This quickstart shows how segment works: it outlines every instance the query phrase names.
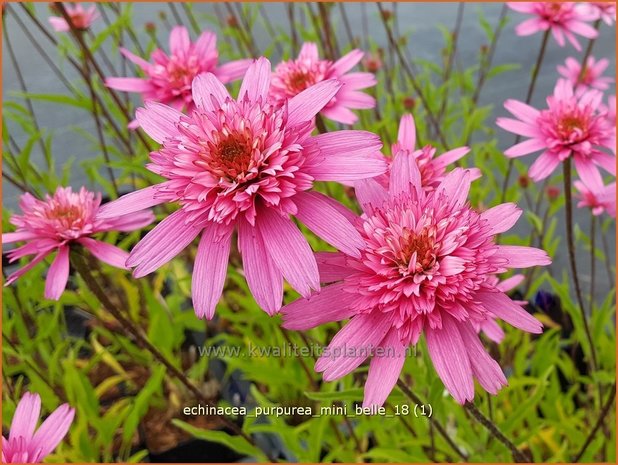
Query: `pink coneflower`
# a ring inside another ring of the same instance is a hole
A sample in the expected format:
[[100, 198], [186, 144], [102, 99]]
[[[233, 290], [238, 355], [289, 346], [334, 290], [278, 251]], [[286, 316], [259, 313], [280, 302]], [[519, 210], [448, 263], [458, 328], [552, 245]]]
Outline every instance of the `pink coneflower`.
[[345, 124], [354, 124], [358, 118], [350, 109], [366, 109], [373, 108], [376, 103], [374, 98], [359, 90], [374, 86], [376, 82], [374, 74], [363, 72], [348, 72], [362, 60], [364, 53], [356, 48], [335, 62], [320, 59], [316, 43], [304, 43], [297, 59], [285, 61], [278, 64], [272, 77], [269, 99], [277, 105], [283, 105], [286, 100], [295, 96], [304, 90], [317, 83], [331, 79], [335, 79], [341, 82], [342, 86], [338, 93], [330, 100], [320, 113], [331, 120]]
[[522, 102], [508, 99], [503, 106], [518, 119], [498, 118], [497, 125], [510, 132], [529, 138], [525, 141], [511, 147], [504, 154], [509, 157], [518, 157], [534, 152], [543, 151], [530, 168], [528, 175], [534, 180], [538, 181], [548, 177], [562, 161], [572, 156], [580, 178], [589, 183], [592, 178], [601, 179], [597, 164], [615, 175], [615, 157], [603, 152], [600, 148], [613, 149], [615, 138], [615, 129], [610, 123], [607, 111], [600, 111], [603, 94], [595, 90], [587, 90], [576, 95], [569, 81], [561, 79], [556, 84], [553, 95], [547, 98], [548, 108], [540, 111]]
[[615, 22], [616, 16], [616, 7], [615, 2], [583, 2], [579, 3], [577, 7], [586, 14], [591, 14], [597, 19], [602, 19], [607, 25], [611, 26]]
[[550, 260], [545, 252], [535, 248], [495, 244], [495, 236], [510, 229], [522, 213], [513, 203], [499, 205], [482, 213], [475, 212], [466, 202], [472, 176], [468, 170], [457, 168], [448, 173], [436, 189], [428, 192], [421, 188], [421, 174], [413, 158], [399, 152], [393, 162], [388, 190], [370, 180], [357, 183], [364, 213], [357, 223], [365, 243], [359, 259], [342, 252], [317, 254], [321, 281], [330, 284], [308, 299], [300, 299], [283, 308], [284, 328], [304, 330], [329, 322], [352, 319], [331, 341], [327, 353], [316, 362], [315, 369], [323, 373], [326, 381], [335, 380], [351, 372], [366, 359], [370, 350], [381, 348], [383, 356], [371, 358], [364, 396], [364, 406], [383, 404], [396, 382], [403, 364], [406, 347], [417, 343], [421, 334], [425, 335], [430, 357], [445, 386], [458, 402], [463, 403], [474, 398], [474, 378], [493, 395], [507, 382], [500, 368], [483, 348], [474, 326], [495, 317], [527, 332], [540, 333], [543, 325], [507, 296], [490, 278], [509, 269], [549, 264]]
[[616, 218], [616, 182], [605, 185], [597, 180], [594, 184], [588, 185], [580, 180], [575, 180], [574, 185], [579, 192], [578, 196], [580, 199], [577, 206], [581, 208], [590, 208], [594, 216], [602, 214], [605, 210], [612, 217]]
[[528, 19], [516, 26], [516, 33], [520, 36], [527, 36], [542, 31], [550, 30], [554, 38], [562, 48], [565, 44], [565, 37], [580, 52], [581, 47], [574, 34], [590, 39], [597, 37], [598, 32], [585, 21], [593, 21], [596, 15], [582, 10], [573, 2], [555, 2], [508, 2], [507, 5], [512, 9], [518, 12], [533, 15], [533, 18]]
[[253, 60], [247, 59], [234, 61], [218, 66], [218, 53], [216, 45], [217, 38], [214, 33], [206, 31], [201, 34], [195, 43], [191, 42], [189, 33], [185, 27], [177, 26], [172, 29], [169, 39], [170, 56], [158, 48], [151, 55], [152, 63], [137, 56], [125, 49], [121, 49], [121, 53], [131, 61], [139, 66], [145, 74], [145, 78], [127, 77], [112, 77], [106, 79], [106, 86], [123, 91], [141, 93], [144, 101], [151, 100], [169, 105], [178, 110], [192, 111], [194, 107], [192, 97], [191, 86], [194, 78], [201, 73], [209, 72], [214, 74], [224, 84], [241, 78]]
[[[77, 30], [81, 30], [83, 31], [89, 29], [92, 24], [99, 16], [95, 4], [85, 10], [82, 4], [77, 3], [74, 7], [67, 5], [64, 6], [66, 12], [70, 18], [73, 25]], [[64, 17], [56, 17], [52, 16], [47, 19], [56, 32], [67, 32], [71, 30], [70, 26], [67, 22]]]
[[36, 426], [39, 419], [41, 400], [39, 395], [26, 392], [18, 404], [13, 417], [8, 439], [2, 436], [2, 463], [40, 463], [57, 447], [67, 433], [73, 421], [75, 410], [64, 403], [48, 416], [35, 433]]
[[45, 298], [58, 300], [66, 287], [69, 274], [69, 250], [72, 245], [78, 244], [88, 249], [96, 258], [115, 267], [124, 268], [128, 253], [112, 245], [93, 239], [93, 234], [109, 231], [133, 231], [146, 226], [155, 219], [151, 211], [141, 211], [127, 215], [118, 214], [104, 219], [97, 217], [102, 195], [90, 192], [82, 187], [78, 193], [73, 193], [71, 188], [58, 187], [53, 196], [46, 195], [45, 200], [40, 200], [28, 193], [21, 195], [20, 205], [23, 215], [12, 215], [10, 222], [18, 228], [15, 232], [2, 234], [2, 244], [25, 241], [26, 244], [8, 252], [8, 258], [13, 262], [25, 256], [34, 255], [30, 263], [7, 277], [6, 286], [12, 283], [56, 250], [57, 254], [47, 274], [45, 293]]
[[315, 181], [353, 181], [382, 174], [386, 168], [383, 160], [372, 155], [382, 147], [378, 136], [364, 131], [337, 131], [312, 137], [313, 119], [340, 89], [341, 84], [333, 80], [318, 83], [278, 107], [266, 102], [271, 75], [270, 61], [261, 57], [247, 72], [240, 89], [238, 100], [232, 99], [222, 83], [211, 73], [198, 76], [193, 83], [193, 93], [196, 109], [191, 115], [185, 115], [165, 105], [151, 103], [137, 110], [137, 119], [144, 130], [163, 147], [151, 155], [150, 170], [166, 178], [165, 182], [130, 194], [106, 206], [101, 214], [113, 216], [166, 202], [180, 202], [181, 208], [164, 220], [133, 249], [127, 264], [136, 267], [135, 277], [147, 275], [170, 260], [201, 234], [193, 274], [193, 302], [197, 316], [212, 318], [224, 285], [232, 233], [236, 229], [247, 282], [258, 304], [270, 314], [281, 308], [283, 277], [304, 296], [320, 286], [317, 265], [309, 244], [289, 217], [294, 216], [324, 240], [354, 255], [363, 244], [361, 237], [348, 219], [354, 216], [340, 204], [317, 192], [308, 192]]
[[562, 76], [568, 80], [578, 93], [588, 88], [594, 88], [600, 90], [606, 90], [614, 80], [613, 78], [601, 76], [610, 63], [607, 59], [603, 59], [596, 61], [593, 56], [587, 58], [587, 64], [583, 73], [580, 63], [576, 59], [571, 57], [567, 58], [564, 65], [559, 65], [557, 69]]

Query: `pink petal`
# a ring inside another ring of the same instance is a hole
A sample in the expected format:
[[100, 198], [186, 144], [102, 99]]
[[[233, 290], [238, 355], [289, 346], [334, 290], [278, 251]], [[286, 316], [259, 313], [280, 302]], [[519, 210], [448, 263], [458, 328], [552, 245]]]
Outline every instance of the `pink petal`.
[[270, 85], [271, 75], [271, 64], [269, 60], [264, 57], [260, 57], [248, 68], [240, 88], [238, 101], [241, 101], [247, 98], [251, 101], [257, 101], [261, 99], [262, 102], [266, 102]]
[[316, 44], [312, 42], [305, 42], [302, 46], [298, 56], [298, 60], [305, 60], [311, 63], [315, 62], [319, 59], [318, 48]]
[[163, 143], [167, 139], [179, 136], [179, 132], [177, 126], [183, 114], [176, 109], [160, 103], [150, 101], [145, 103], [145, 108], [138, 108], [136, 111], [136, 118], [143, 130], [154, 140], [159, 143]]
[[382, 341], [392, 325], [391, 316], [380, 312], [357, 315], [337, 333], [316, 363], [314, 368], [318, 372], [323, 372], [324, 381], [332, 381], [342, 377], [349, 373], [359, 366]]
[[175, 26], [172, 30], [170, 34], [169, 41], [170, 50], [172, 55], [184, 56], [188, 52], [191, 45], [190, 37], [187, 29], [183, 26]]
[[548, 152], [543, 152], [535, 161], [531, 166], [528, 173], [531, 179], [535, 181], [539, 181], [544, 179], [551, 175], [556, 168], [560, 164], [560, 160], [557, 155], [551, 154]]
[[343, 253], [337, 252], [317, 252], [315, 255], [320, 275], [320, 279], [321, 283], [330, 283], [343, 280], [353, 272], [349, 267], [347, 263], [346, 257]]
[[603, 180], [599, 171], [596, 165], [589, 159], [585, 157], [576, 155], [574, 158], [575, 169], [576, 169], [578, 175], [585, 185], [592, 187], [595, 186], [603, 186]]
[[306, 89], [288, 101], [288, 126], [294, 126], [309, 121], [326, 106], [337, 93], [342, 86], [337, 80], [326, 80], [318, 83]]
[[242, 59], [228, 62], [220, 66], [215, 70], [215, 74], [219, 79], [223, 83], [227, 83], [242, 78], [245, 74], [250, 65], [255, 61], [252, 59]]
[[496, 124], [503, 129], [510, 132], [523, 136], [530, 137], [534, 137], [541, 136], [540, 131], [537, 126], [533, 126], [532, 124], [509, 118], [500, 117], [496, 119]]
[[155, 216], [151, 210], [143, 210], [134, 213], [134, 214], [125, 215], [115, 218], [105, 220], [105, 224], [109, 227], [104, 227], [102, 231], [111, 230], [125, 232], [129, 232], [141, 229], [151, 224], [155, 220]]
[[494, 259], [506, 260], [507, 264], [506, 266], [510, 268], [525, 268], [533, 266], [543, 266], [551, 264], [551, 259], [544, 250], [532, 247], [508, 245], [499, 245], [496, 252], [492, 257]]
[[411, 151], [414, 151], [416, 140], [416, 130], [414, 120], [412, 114], [405, 114], [401, 119], [398, 131], [398, 135], [397, 140], [400, 146], [400, 148]]
[[542, 29], [542, 25], [539, 20], [540, 19], [534, 18], [530, 18], [517, 25], [515, 30], [517, 35], [522, 36], [526, 36], [534, 34]]
[[2, 233], [2, 244], [6, 244], [15, 242], [26, 241], [38, 237], [36, 234], [28, 231], [18, 231], [10, 233]]
[[41, 403], [40, 395], [28, 392], [25, 392], [22, 397], [17, 406], [14, 414], [9, 433], [9, 441], [13, 441], [19, 437], [23, 437], [27, 442], [31, 439], [35, 430], [39, 418]]
[[523, 212], [522, 210], [518, 208], [516, 204], [512, 203], [503, 203], [487, 210], [480, 215], [482, 219], [488, 222], [491, 226], [491, 234], [498, 234], [509, 230], [517, 221]]
[[41, 252], [32, 259], [28, 264], [14, 272], [6, 278], [5, 286], [11, 285], [15, 281], [33, 268], [40, 262], [49, 254], [49, 250], [44, 250], [46, 251]]
[[440, 259], [440, 264], [439, 271], [442, 276], [451, 276], [462, 273], [465, 270], [466, 260], [462, 258], [454, 256], [447, 256]]
[[467, 351], [473, 374], [483, 388], [488, 392], [493, 395], [497, 394], [500, 389], [508, 384], [503, 372], [499, 365], [486, 351], [480, 341], [478, 336], [469, 323], [464, 323], [459, 325], [459, 331]]
[[211, 223], [205, 228], [198, 246], [192, 277], [192, 293], [195, 312], [198, 318], [212, 319], [217, 304], [223, 291], [229, 257], [231, 241], [231, 229]]
[[58, 445], [67, 433], [73, 421], [75, 410], [67, 404], [62, 404], [45, 420], [33, 436], [32, 443], [37, 445], [41, 448], [40, 455], [42, 457], [49, 455]]
[[120, 53], [132, 62], [138, 65], [143, 71], [147, 71], [151, 66], [151, 64], [147, 61], [140, 57], [134, 54], [128, 50], [124, 48], [120, 48]]
[[463, 206], [467, 200], [468, 194], [471, 184], [471, 171], [460, 168], [456, 168], [448, 173], [436, 190], [441, 190], [445, 196], [449, 199], [449, 204], [452, 206]]
[[103, 205], [98, 209], [96, 219], [113, 219], [119, 217], [123, 217], [128, 214], [137, 212], [160, 204], [170, 200], [157, 194], [159, 190], [169, 184], [166, 182], [160, 184], [155, 185], [129, 193], [113, 201]]
[[282, 216], [277, 212], [267, 208], [261, 208], [258, 213], [256, 224], [268, 253], [287, 281], [304, 297], [308, 297], [311, 293], [311, 289], [319, 290], [319, 275], [316, 262], [311, 248], [303, 235], [290, 219]]
[[360, 62], [365, 53], [360, 50], [354, 49], [342, 57], [333, 64], [331, 68], [332, 71], [339, 75], [343, 74], [350, 70]]
[[527, 312], [519, 305], [511, 300], [507, 295], [501, 292], [483, 291], [478, 291], [475, 298], [492, 314], [513, 326], [524, 331], [536, 334], [541, 334], [543, 326], [542, 323]]
[[212, 73], [204, 73], [195, 77], [192, 82], [192, 97], [195, 104], [198, 109], [208, 112], [218, 110], [227, 99], [232, 99], [224, 84]]
[[441, 168], [445, 167], [454, 162], [460, 159], [471, 151], [469, 147], [460, 147], [455, 149], [448, 151], [434, 159], [432, 165], [436, 168]]
[[153, 86], [150, 82], [146, 80], [141, 78], [117, 77], [110, 77], [105, 79], [105, 84], [106, 86], [117, 90], [129, 92], [147, 92], [153, 90]]
[[71, 29], [69, 25], [64, 18], [54, 17], [49, 17], [48, 20], [53, 29], [57, 32], [67, 32]]
[[509, 291], [513, 289], [523, 282], [525, 277], [521, 274], [517, 274], [510, 277], [500, 282], [496, 287], [499, 291], [505, 292]]
[[45, 293], [44, 292], [45, 298], [53, 300], [58, 300], [64, 291], [66, 287], [69, 275], [69, 246], [61, 246], [58, 251], [57, 255], [49, 269], [46, 280]]
[[283, 307], [281, 311], [283, 318], [283, 327], [287, 329], [296, 330], [307, 330], [328, 323], [335, 321], [340, 321], [351, 317], [355, 311], [350, 308], [351, 300], [351, 295], [345, 292], [343, 283], [339, 283], [322, 288], [320, 293], [314, 294], [307, 298], [300, 298], [293, 302]]
[[381, 207], [388, 199], [388, 191], [374, 179], [369, 179], [365, 179], [358, 181], [354, 184], [355, 192], [357, 200], [365, 213], [369, 213], [372, 209], [372, 207]]
[[134, 248], [131, 252], [127, 260], [126, 265], [130, 267], [137, 267], [133, 273], [136, 278], [142, 277], [154, 271], [169, 261], [173, 258], [190, 244], [200, 232], [201, 228], [186, 223], [186, 213], [181, 209], [171, 214], [162, 221], [141, 240]]
[[504, 107], [516, 117], [522, 121], [526, 123], [535, 124], [537, 119], [540, 114], [539, 110], [536, 109], [529, 105], [519, 101], [513, 99], [509, 99], [504, 102]]
[[505, 335], [503, 330], [493, 318], [494, 317], [488, 317], [481, 325], [481, 329], [486, 336], [492, 341], [498, 344], [501, 343]]
[[382, 406], [398, 380], [401, 371], [406, 358], [406, 347], [401, 343], [397, 330], [393, 328], [388, 333], [384, 339], [380, 344], [383, 352], [382, 356], [373, 355], [370, 364], [364, 394], [363, 407], [378, 406]]
[[537, 151], [547, 149], [547, 143], [541, 139], [533, 138], [517, 144], [511, 147], [504, 152], [507, 157], [517, 157], [529, 154]]
[[335, 104], [321, 110], [321, 114], [325, 117], [342, 124], [352, 125], [358, 121], [358, 117], [349, 109], [341, 105]]
[[[364, 241], [356, 228], [340, 210], [346, 208], [334, 200], [318, 192], [303, 192], [298, 194], [293, 198], [298, 208], [296, 218], [304, 224], [315, 234], [339, 250], [354, 257], [360, 257], [360, 251], [365, 245]], [[348, 210], [348, 214], [354, 217], [353, 213]]]
[[407, 150], [403, 150], [395, 154], [390, 171], [389, 197], [393, 198], [403, 193], [411, 193], [414, 191], [419, 191], [422, 187], [421, 175], [415, 158]]
[[282, 274], [268, 254], [264, 245], [261, 235], [257, 229], [250, 225], [247, 221], [241, 220], [238, 224], [238, 247], [242, 257], [244, 271], [249, 288], [257, 303], [270, 315], [277, 313], [281, 307], [283, 296], [283, 278]]
[[207, 31], [203, 31], [193, 45], [193, 54], [201, 59], [206, 59], [211, 57], [216, 58], [217, 56], [216, 44], [217, 42], [217, 36], [213, 32]]
[[127, 269], [126, 263], [129, 253], [117, 247], [91, 238], [83, 237], [77, 241], [90, 251], [98, 259], [112, 266], [122, 269]]
[[451, 318], [445, 315], [442, 319], [442, 329], [436, 329], [428, 327], [425, 332], [428, 351], [437, 373], [447, 389], [459, 404], [464, 404], [474, 398], [474, 388], [472, 367], [467, 352], [466, 347], [456, 324]]

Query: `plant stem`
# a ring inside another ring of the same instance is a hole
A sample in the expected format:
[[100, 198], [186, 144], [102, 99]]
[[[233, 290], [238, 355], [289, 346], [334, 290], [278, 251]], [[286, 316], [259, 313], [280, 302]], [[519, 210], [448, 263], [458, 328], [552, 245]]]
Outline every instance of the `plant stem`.
[[446, 110], [449, 98], [449, 90], [450, 88], [448, 84], [451, 76], [453, 65], [457, 51], [458, 38], [459, 38], [463, 17], [465, 2], [460, 2], [458, 7], [455, 25], [452, 35], [450, 51], [443, 78], [443, 81], [446, 86], [443, 99], [437, 117], [438, 121], [442, 121], [442, 119]]
[[482, 425], [488, 430], [491, 435], [507, 447], [511, 452], [515, 461], [519, 463], [523, 463], [532, 461], [527, 456], [515, 446], [515, 444], [504, 435], [493, 422], [483, 415], [476, 407], [473, 403], [469, 402], [464, 405], [465, 409]]
[[[548, 29], [543, 36], [541, 45], [533, 71], [531, 81], [527, 93], [525, 103], [530, 104], [533, 95], [537, 80], [544, 58], [548, 41], [550, 30]], [[502, 195], [500, 203], [504, 203], [509, 180], [514, 164], [514, 158], [509, 158], [507, 169], [503, 183], [502, 190]], [[517, 134], [514, 145], [520, 142], [521, 136]]]
[[[583, 56], [581, 61], [580, 72], [577, 82], [581, 83], [586, 71], [588, 58], [590, 57], [593, 48], [597, 38], [589, 39], [588, 45]], [[594, 26], [593, 24], [594, 29], [598, 31], [601, 23], [601, 19], [600, 18], [595, 21]]]
[[[469, 460], [469, 456], [459, 448], [449, 436], [445, 429], [439, 421], [432, 417], [428, 419], [433, 423], [433, 424], [436, 429], [454, 451], [465, 461]], [[423, 405], [423, 401], [412, 391], [408, 387], [405, 382], [398, 378], [397, 385], [400, 389], [410, 400], [416, 404]]]
[[[124, 331], [133, 336], [147, 351], [151, 353], [156, 360], [163, 365], [170, 374], [177, 379], [202, 402], [207, 406], [211, 407], [212, 405], [207, 398], [195, 384], [178, 368], [169, 361], [148, 339], [143, 333], [141, 329], [134, 324], [129, 318], [125, 317], [122, 313], [111, 301], [106, 293], [99, 285], [91, 273], [87, 265], [81, 256], [73, 252], [71, 262], [74, 267], [86, 284], [88, 288], [97, 298], [106, 310], [113, 315], [120, 324]], [[257, 446], [251, 437], [244, 432], [238, 425], [226, 417], [217, 415], [228, 427], [255, 447]], [[268, 451], [263, 451], [270, 461], [275, 461]]]
[[589, 297], [591, 312], [594, 307], [594, 298], [596, 271], [596, 249], [596, 216], [592, 214], [591, 210], [590, 233], [590, 245], [591, 249], [590, 256], [591, 278], [590, 285], [590, 293]]
[[593, 440], [596, 434], [604, 422], [605, 418], [609, 413], [616, 396], [616, 383], [614, 383], [610, 391], [610, 393], [606, 402], [602, 408], [596, 423], [595, 425], [587, 437], [582, 447], [578, 453], [573, 460], [574, 463], [579, 462], [587, 449]]
[[318, 113], [316, 116], [316, 126], [320, 134], [324, 134], [328, 132], [321, 114]]
[[576, 295], [582, 318], [586, 337], [590, 346], [591, 365], [592, 371], [596, 371], [597, 364], [596, 353], [587, 318], [577, 270], [575, 252], [575, 246], [573, 230], [572, 197], [571, 174], [571, 158], [569, 157], [563, 163], [563, 171], [565, 198], [566, 232], [568, 253], [570, 266], [572, 277], [575, 287]]

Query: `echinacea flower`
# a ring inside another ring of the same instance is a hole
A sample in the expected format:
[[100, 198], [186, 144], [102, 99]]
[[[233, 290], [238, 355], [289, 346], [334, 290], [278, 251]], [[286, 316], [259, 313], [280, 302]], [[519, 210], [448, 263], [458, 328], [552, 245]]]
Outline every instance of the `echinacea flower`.
[[337, 131], [312, 137], [314, 117], [340, 89], [341, 84], [334, 80], [317, 83], [279, 107], [267, 102], [271, 73], [270, 61], [261, 57], [249, 68], [240, 88], [238, 100], [234, 100], [215, 75], [208, 73], [198, 76], [193, 83], [193, 98], [197, 109], [187, 116], [163, 104], [148, 103], [137, 111], [137, 119], [146, 133], [163, 146], [151, 155], [150, 170], [166, 178], [165, 182], [127, 195], [103, 208], [102, 215], [112, 216], [167, 202], [179, 203], [181, 208], [163, 220], [132, 250], [127, 265], [135, 267], [134, 276], [142, 278], [170, 260], [201, 235], [194, 266], [192, 286], [194, 308], [199, 317], [212, 318], [224, 286], [232, 234], [236, 229], [247, 282], [258, 304], [271, 315], [281, 307], [284, 277], [303, 296], [320, 287], [316, 260], [308, 243], [290, 217], [294, 216], [325, 241], [355, 256], [363, 243], [361, 237], [348, 219], [354, 215], [337, 202], [317, 192], [309, 192], [315, 181], [353, 181], [378, 175], [386, 170], [384, 160], [371, 156], [382, 147], [377, 135], [363, 131]]
[[305, 330], [329, 322], [351, 319], [335, 336], [314, 368], [329, 382], [351, 372], [363, 362], [371, 351], [383, 354], [371, 357], [363, 406], [382, 405], [398, 379], [405, 357], [406, 349], [424, 334], [430, 357], [438, 374], [448, 390], [460, 404], [474, 399], [474, 377], [486, 391], [495, 394], [507, 381], [499, 366], [484, 349], [474, 326], [490, 318], [498, 318], [523, 331], [541, 333], [542, 324], [510, 299], [490, 278], [509, 269], [550, 264], [550, 259], [544, 251], [537, 248], [495, 244], [495, 236], [511, 228], [522, 213], [513, 203], [501, 204], [479, 214], [466, 203], [472, 174], [461, 168], [452, 169], [435, 190], [428, 192], [421, 188], [421, 175], [413, 156], [401, 151], [394, 159], [387, 190], [371, 178], [356, 184], [364, 214], [356, 223], [365, 243], [359, 258], [340, 252], [317, 254], [321, 281], [329, 284], [311, 297], [298, 300], [282, 308], [285, 329]]
[[574, 34], [590, 39], [597, 38], [598, 32], [586, 22], [596, 19], [595, 14], [581, 10], [574, 2], [566, 2], [552, 1], [550, 2], [506, 2], [511, 9], [521, 13], [533, 15], [533, 17], [522, 22], [515, 29], [517, 35], [526, 36], [550, 30], [555, 40], [562, 48], [565, 44], [565, 37], [573, 45], [576, 50], [581, 51], [581, 46]]
[[610, 77], [602, 76], [609, 64], [608, 59], [601, 59], [597, 61], [593, 56], [587, 58], [587, 63], [583, 72], [579, 61], [572, 57], [567, 58], [564, 65], [559, 65], [557, 69], [560, 74], [570, 82], [578, 93], [587, 88], [594, 88], [600, 90], [607, 90], [614, 79]]
[[269, 98], [275, 104], [279, 106], [283, 105], [287, 99], [291, 98], [315, 84], [326, 80], [337, 79], [342, 85], [337, 93], [320, 112], [324, 117], [345, 124], [354, 124], [358, 118], [350, 109], [366, 109], [375, 108], [375, 98], [359, 90], [374, 86], [376, 82], [374, 74], [364, 72], [348, 72], [360, 62], [364, 54], [361, 50], [355, 49], [334, 62], [319, 58], [317, 44], [308, 42], [303, 44], [297, 59], [284, 61], [277, 65], [272, 76]]
[[132, 77], [111, 77], [106, 79], [106, 85], [111, 88], [122, 91], [141, 93], [144, 101], [151, 100], [169, 105], [178, 110], [192, 111], [195, 107], [192, 97], [191, 86], [194, 78], [199, 74], [209, 72], [214, 74], [221, 82], [226, 83], [236, 80], [242, 77], [253, 60], [247, 59], [232, 61], [222, 65], [218, 65], [217, 36], [209, 31], [203, 32], [195, 42], [191, 42], [188, 30], [182, 26], [177, 26], [172, 29], [169, 39], [170, 55], [166, 54], [162, 49], [156, 49], [151, 55], [152, 63], [124, 49], [119, 50], [125, 57], [140, 67], [145, 74], [144, 78]]
[[36, 426], [39, 419], [41, 404], [40, 395], [26, 392], [18, 404], [13, 417], [8, 439], [2, 436], [2, 463], [40, 463], [57, 447], [67, 433], [73, 421], [75, 410], [67, 404], [60, 405], [54, 412], [49, 415], [35, 432]]
[[[96, 10], [96, 6], [94, 5], [86, 9], [78, 2], [74, 7], [67, 5], [64, 6], [65, 10], [71, 21], [75, 29], [83, 31], [89, 29], [92, 24], [99, 16], [98, 12]], [[48, 18], [48, 21], [56, 32], [67, 32], [71, 30], [70, 26], [67, 22], [64, 17], [57, 17], [53, 16]]]
[[128, 253], [117, 247], [92, 238], [97, 233], [109, 231], [132, 231], [145, 227], [155, 219], [151, 211], [136, 211], [129, 215], [117, 215], [103, 219], [98, 217], [102, 194], [95, 194], [82, 187], [79, 192], [72, 192], [71, 187], [58, 187], [53, 196], [46, 195], [45, 200], [40, 200], [28, 193], [22, 195], [19, 204], [23, 214], [11, 216], [10, 222], [17, 227], [17, 231], [2, 234], [2, 244], [25, 241], [26, 244], [7, 252], [10, 263], [30, 255], [34, 255], [30, 263], [7, 277], [6, 285], [9, 285], [51, 254], [57, 252], [55, 259], [48, 271], [44, 297], [58, 301], [66, 286], [69, 274], [69, 255], [70, 247], [78, 244], [89, 250], [96, 258], [115, 267], [124, 268]]
[[615, 142], [615, 127], [611, 125], [607, 110], [601, 104], [603, 94], [596, 90], [589, 90], [576, 94], [571, 83], [561, 78], [556, 84], [553, 95], [547, 98], [547, 109], [538, 110], [520, 101], [507, 100], [503, 106], [518, 119], [498, 118], [497, 125], [507, 131], [530, 138], [505, 150], [505, 155], [512, 158], [539, 151], [543, 151], [530, 168], [528, 175], [535, 181], [544, 179], [551, 175], [558, 165], [569, 157], [573, 158], [579, 177], [588, 184], [596, 183], [601, 177], [598, 166], [615, 175], [615, 157], [601, 150], [603, 148], [612, 149]]
[[604, 21], [609, 27], [615, 22], [616, 18], [616, 5], [614, 1], [610, 2], [582, 2], [577, 5], [577, 8], [581, 10], [586, 14], [589, 14], [593, 15], [595, 19], [600, 19]]
[[592, 185], [588, 185], [579, 179], [574, 182], [575, 187], [579, 192], [577, 195], [580, 200], [577, 206], [581, 208], [590, 208], [593, 215], [597, 216], [606, 211], [611, 217], [616, 218], [616, 181], [604, 186], [602, 182], [596, 182]]
[[[420, 149], [416, 149], [416, 129], [414, 120], [412, 114], [406, 114], [401, 117], [398, 133], [397, 140], [391, 147], [391, 154], [395, 157], [399, 154], [407, 154], [415, 159], [421, 174], [421, 184], [424, 189], [429, 191], [435, 189], [442, 181], [446, 173], [447, 166], [455, 162], [464, 156], [470, 151], [469, 147], [461, 147], [450, 150], [441, 155], [436, 157], [436, 148], [430, 145], [426, 145]], [[384, 174], [373, 179], [384, 185], [388, 185], [389, 173]], [[477, 179], [481, 174], [477, 168], [470, 168], [471, 180]], [[386, 161], [392, 161], [394, 158], [387, 158]]]

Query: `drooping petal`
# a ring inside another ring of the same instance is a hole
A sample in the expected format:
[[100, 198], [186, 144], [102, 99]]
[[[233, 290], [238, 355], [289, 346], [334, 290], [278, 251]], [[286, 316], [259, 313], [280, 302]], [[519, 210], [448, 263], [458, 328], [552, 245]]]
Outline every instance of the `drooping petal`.
[[551, 264], [551, 259], [544, 250], [532, 247], [508, 245], [499, 245], [496, 252], [492, 257], [494, 259], [498, 259], [505, 260], [507, 268], [525, 268], [533, 266], [543, 266]]
[[532, 138], [514, 145], [505, 151], [504, 153], [506, 156], [511, 158], [518, 157], [541, 150], [548, 148], [546, 142], [540, 138]]
[[496, 395], [500, 389], [508, 384], [503, 372], [499, 365], [486, 351], [480, 341], [478, 336], [469, 323], [463, 323], [459, 325], [459, 331], [467, 351], [473, 373], [475, 377], [483, 388], [491, 394]]
[[258, 213], [256, 224], [268, 253], [287, 281], [304, 297], [308, 297], [312, 289], [319, 290], [319, 275], [316, 261], [310, 246], [300, 231], [289, 218], [285, 218], [275, 211], [264, 207]]
[[10, 233], [2, 233], [2, 244], [6, 244], [15, 242], [26, 241], [38, 237], [36, 234], [28, 231], [18, 231]]
[[50, 454], [58, 445], [67, 433], [73, 421], [75, 410], [67, 404], [62, 404], [45, 420], [33, 436], [32, 442], [40, 447], [40, 456], [44, 457]]
[[147, 71], [152, 65], [144, 59], [134, 54], [128, 50], [124, 48], [120, 48], [119, 50], [121, 54], [135, 64], [137, 64], [143, 71]]
[[325, 351], [315, 364], [315, 370], [323, 373], [324, 381], [332, 381], [346, 375], [355, 369], [365, 360], [384, 338], [392, 324], [390, 316], [379, 312], [357, 315], [336, 334]]
[[16, 408], [11, 425], [9, 436], [9, 440], [12, 441], [19, 437], [24, 437], [27, 441], [31, 439], [35, 430], [39, 418], [41, 403], [40, 395], [28, 392], [23, 394], [23, 395]]
[[231, 241], [231, 229], [219, 226], [215, 224], [210, 224], [205, 228], [198, 246], [192, 277], [192, 289], [193, 303], [196, 315], [200, 318], [212, 319], [217, 304], [223, 291], [229, 257]]
[[186, 223], [186, 213], [182, 210], [177, 210], [162, 221], [141, 240], [131, 252], [127, 260], [126, 265], [130, 267], [137, 267], [133, 273], [136, 278], [142, 277], [154, 271], [169, 261], [173, 258], [191, 243], [200, 232], [201, 228]]
[[261, 235], [257, 229], [250, 225], [247, 221], [241, 220], [238, 224], [238, 247], [242, 256], [243, 267], [249, 289], [259, 306], [270, 315], [277, 313], [281, 307], [283, 296], [283, 276], [267, 252]]
[[101, 231], [111, 230], [115, 230], [123, 232], [129, 232], [141, 229], [151, 224], [155, 220], [155, 216], [151, 210], [144, 210], [133, 213], [135, 214], [124, 215], [116, 218], [108, 219], [104, 222], [106, 226], [102, 227]]
[[[318, 192], [305, 192], [295, 195], [294, 200], [298, 207], [297, 218], [318, 236], [339, 250], [354, 257], [360, 257], [360, 250], [364, 245], [364, 241], [356, 228], [340, 210], [345, 207], [334, 200]], [[348, 210], [349, 215], [355, 216], [352, 212]]]
[[425, 332], [428, 351], [437, 373], [447, 389], [459, 404], [463, 404], [474, 399], [473, 372], [464, 342], [456, 325], [449, 316], [445, 315], [442, 318], [442, 328], [426, 328]]
[[55, 259], [54, 260], [48, 271], [45, 288], [45, 298], [54, 300], [58, 300], [64, 291], [66, 287], [69, 275], [69, 246], [62, 246], [59, 249]]
[[374, 354], [370, 363], [364, 394], [363, 407], [378, 406], [382, 406], [395, 385], [401, 372], [406, 356], [406, 347], [401, 343], [397, 330], [393, 328], [388, 333], [380, 345], [383, 354], [379, 356]]
[[479, 291], [476, 295], [476, 299], [489, 311], [494, 315], [509, 324], [517, 328], [531, 333], [538, 334], [542, 332], [543, 324], [527, 312], [519, 305], [514, 302], [505, 294], [501, 292]]
[[355, 311], [350, 308], [350, 304], [352, 296], [344, 291], [345, 284], [339, 283], [322, 288], [320, 293], [314, 294], [307, 298], [300, 298], [293, 302], [283, 307], [281, 311], [283, 318], [283, 327], [287, 329], [296, 330], [307, 330], [330, 322], [343, 320], [352, 316]]
[[82, 237], [77, 241], [91, 252], [98, 259], [112, 266], [123, 269], [127, 269], [126, 263], [129, 253], [113, 245], [109, 244], [86, 237]]

